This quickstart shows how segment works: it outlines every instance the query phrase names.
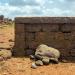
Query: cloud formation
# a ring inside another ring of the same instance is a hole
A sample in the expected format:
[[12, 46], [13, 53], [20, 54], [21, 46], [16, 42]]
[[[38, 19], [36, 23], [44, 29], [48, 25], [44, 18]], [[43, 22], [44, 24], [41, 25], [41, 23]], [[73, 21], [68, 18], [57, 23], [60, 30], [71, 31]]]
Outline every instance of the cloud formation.
[[75, 16], [75, 0], [0, 0], [0, 14], [3, 14], [7, 17], [13, 18], [17, 16]]

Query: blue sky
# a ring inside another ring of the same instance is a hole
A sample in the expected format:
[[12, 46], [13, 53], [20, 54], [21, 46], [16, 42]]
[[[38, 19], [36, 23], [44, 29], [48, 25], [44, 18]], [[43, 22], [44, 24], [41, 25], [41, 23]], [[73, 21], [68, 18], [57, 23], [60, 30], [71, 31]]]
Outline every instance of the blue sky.
[[20, 17], [25, 16], [75, 16], [75, 0], [0, 0], [0, 16], [1, 14], [5, 15], [5, 17], [13, 18], [19, 16], [19, 17], [22, 16]]

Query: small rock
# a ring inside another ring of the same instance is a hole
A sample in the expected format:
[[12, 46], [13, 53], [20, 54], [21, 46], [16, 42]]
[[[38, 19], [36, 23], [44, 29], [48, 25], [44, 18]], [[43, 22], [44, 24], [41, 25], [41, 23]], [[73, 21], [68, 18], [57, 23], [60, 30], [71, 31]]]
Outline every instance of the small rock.
[[59, 62], [58, 59], [54, 58], [50, 58], [50, 62], [56, 64], [60, 63]]
[[68, 61], [65, 59], [62, 60], [63, 63], [67, 63]]
[[35, 63], [32, 63], [31, 68], [36, 69], [37, 67]]
[[34, 63], [38, 66], [42, 66], [43, 64], [44, 63], [40, 60], [38, 60]]
[[49, 58], [48, 57], [44, 57], [42, 60], [43, 64], [48, 65], [49, 63]]
[[30, 59], [35, 59], [35, 56], [34, 55], [30, 55]]
[[35, 58], [39, 60], [42, 60], [42, 56], [37, 54], [36, 56], [35, 54]]

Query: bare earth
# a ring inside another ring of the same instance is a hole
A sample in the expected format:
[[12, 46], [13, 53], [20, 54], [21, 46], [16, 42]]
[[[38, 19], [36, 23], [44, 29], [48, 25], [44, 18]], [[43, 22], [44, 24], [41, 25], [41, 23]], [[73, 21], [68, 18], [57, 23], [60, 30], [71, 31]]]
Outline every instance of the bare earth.
[[[8, 61], [4, 61], [0, 62], [0, 75], [75, 75], [75, 63], [63, 63], [55, 64], [51, 64], [47, 66], [41, 66], [36, 69], [32, 69], [31, 66], [32, 61], [28, 58], [23, 57], [25, 58], [18, 58], [20, 57], [16, 58], [12, 57], [13, 58], [6, 60]], [[4, 25], [6, 26], [0, 26], [0, 49], [8, 49], [12, 47], [13, 47], [14, 43], [13, 40], [14, 42], [14, 27], [12, 26], [8, 26]], [[11, 40], [13, 41], [10, 41]]]

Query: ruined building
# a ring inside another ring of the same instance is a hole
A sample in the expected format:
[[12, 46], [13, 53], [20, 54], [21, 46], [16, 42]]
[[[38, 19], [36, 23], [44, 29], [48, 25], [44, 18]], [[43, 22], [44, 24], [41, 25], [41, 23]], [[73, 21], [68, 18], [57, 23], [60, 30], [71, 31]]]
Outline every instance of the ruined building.
[[22, 56], [26, 54], [26, 51], [30, 49], [32, 51], [34, 50], [35, 52], [36, 47], [41, 44], [45, 44], [49, 46], [53, 47], [59, 50], [60, 50], [62, 58], [66, 58], [75, 59], [75, 17], [17, 17], [15, 20], [15, 39], [14, 54], [16, 56]]

